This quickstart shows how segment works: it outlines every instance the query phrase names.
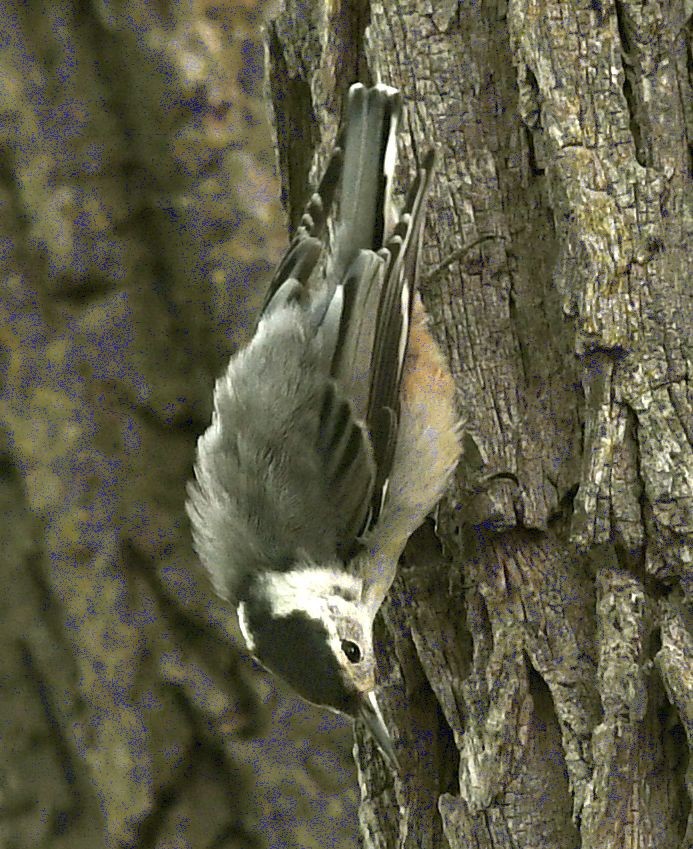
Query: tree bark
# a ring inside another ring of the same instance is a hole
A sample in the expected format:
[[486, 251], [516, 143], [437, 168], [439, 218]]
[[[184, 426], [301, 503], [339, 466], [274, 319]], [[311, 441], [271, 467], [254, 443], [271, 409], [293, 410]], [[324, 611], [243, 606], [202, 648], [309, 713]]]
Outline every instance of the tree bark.
[[692, 498], [691, 217], [687, 140], [691, 135], [691, 92], [684, 59], [691, 33], [683, 3], [570, 3], [542, 0], [479, 4], [287, 3], [270, 34], [270, 81], [291, 220], [298, 217], [313, 151], [321, 163], [334, 138], [343, 94], [352, 80], [383, 81], [403, 89], [408, 107], [401, 142], [405, 173], [427, 145], [439, 148], [439, 170], [430, 206], [422, 292], [433, 326], [454, 370], [465, 431], [465, 453], [450, 496], [438, 511], [436, 531], [426, 526], [411, 543], [381, 621], [381, 697], [404, 767], [402, 777], [386, 776], [369, 742], [360, 737], [361, 824], [366, 847], [550, 847], [684, 849], [692, 845], [690, 749], [693, 717], [690, 617]]

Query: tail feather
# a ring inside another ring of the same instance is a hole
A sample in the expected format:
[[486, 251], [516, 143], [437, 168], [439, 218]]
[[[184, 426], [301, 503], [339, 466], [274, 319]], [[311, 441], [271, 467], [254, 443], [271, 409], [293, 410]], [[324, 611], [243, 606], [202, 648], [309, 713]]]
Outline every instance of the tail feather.
[[400, 92], [382, 84], [367, 90], [363, 85], [353, 85], [348, 94], [339, 220], [336, 238], [335, 274], [341, 277], [360, 250], [379, 250], [386, 238], [385, 227], [386, 208], [389, 201], [396, 157], [396, 133], [402, 106]]

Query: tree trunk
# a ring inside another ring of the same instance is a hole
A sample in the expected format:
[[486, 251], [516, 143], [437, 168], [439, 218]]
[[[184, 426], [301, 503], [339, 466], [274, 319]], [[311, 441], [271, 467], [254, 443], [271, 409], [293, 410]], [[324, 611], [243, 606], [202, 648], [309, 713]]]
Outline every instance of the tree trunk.
[[408, 106], [401, 143], [407, 165], [431, 143], [439, 150], [439, 168], [430, 208], [422, 289], [433, 327], [452, 364], [465, 431], [465, 454], [449, 499], [410, 545], [381, 620], [381, 699], [403, 763], [401, 779], [385, 774], [368, 741], [360, 739], [361, 824], [367, 847], [546, 847], [688, 849], [693, 843], [688, 755], [693, 729], [693, 642], [689, 630], [693, 464], [691, 258], [692, 222], [686, 141], [692, 134], [691, 90], [684, 57], [691, 33], [682, 3], [521, 2], [424, 6], [419, 2], [330, 5], [289, 1], [270, 34], [270, 78], [285, 189], [294, 222], [306, 195], [306, 175], [315, 146], [321, 163], [333, 140], [345, 87], [356, 79], [387, 82], [403, 89]]

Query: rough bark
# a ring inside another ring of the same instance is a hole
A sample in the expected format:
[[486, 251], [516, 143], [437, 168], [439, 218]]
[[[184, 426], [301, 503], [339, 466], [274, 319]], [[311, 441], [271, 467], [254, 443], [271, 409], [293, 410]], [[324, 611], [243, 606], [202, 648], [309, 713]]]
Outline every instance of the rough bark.
[[403, 89], [408, 107], [401, 147], [406, 164], [429, 143], [439, 149], [439, 173], [430, 207], [424, 299], [457, 381], [467, 449], [453, 490], [437, 516], [437, 534], [425, 527], [410, 546], [382, 620], [382, 698], [405, 767], [401, 778], [386, 777], [368, 742], [360, 749], [361, 821], [367, 847], [643, 847], [685, 849], [693, 843], [690, 811], [693, 659], [689, 607], [692, 521], [691, 218], [688, 146], [691, 130], [691, 88], [685, 61], [692, 31], [683, 2], [574, 2], [305, 4], [288, 1], [272, 32], [270, 80], [291, 217], [297, 216], [314, 146], [320, 163], [333, 139], [343, 92], [354, 79], [386, 81]]

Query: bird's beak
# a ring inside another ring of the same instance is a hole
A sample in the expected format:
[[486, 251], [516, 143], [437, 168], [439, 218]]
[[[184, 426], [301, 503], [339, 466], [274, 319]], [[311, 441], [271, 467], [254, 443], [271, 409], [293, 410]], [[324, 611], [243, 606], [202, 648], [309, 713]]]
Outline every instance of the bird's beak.
[[383, 720], [374, 692], [370, 691], [359, 700], [358, 717], [363, 720], [378, 746], [392, 768], [397, 772], [401, 772], [393, 744]]

